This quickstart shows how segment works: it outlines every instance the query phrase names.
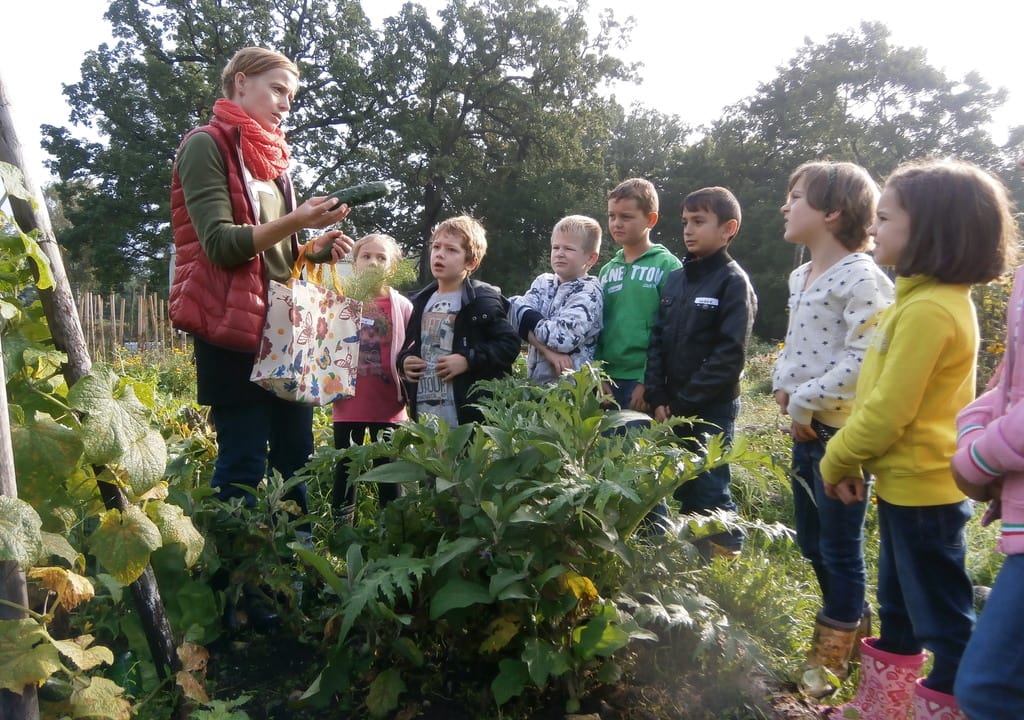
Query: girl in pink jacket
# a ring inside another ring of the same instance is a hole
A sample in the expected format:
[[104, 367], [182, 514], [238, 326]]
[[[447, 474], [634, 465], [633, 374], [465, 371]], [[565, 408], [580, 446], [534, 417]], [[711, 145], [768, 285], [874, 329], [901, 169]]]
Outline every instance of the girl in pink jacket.
[[952, 460], [954, 478], [962, 491], [973, 499], [990, 503], [984, 522], [1001, 517], [1002, 527], [999, 549], [1007, 556], [963, 656], [955, 684], [955, 695], [965, 715], [972, 720], [1024, 719], [1024, 644], [1020, 631], [1020, 616], [1024, 606], [1024, 401], [1024, 268], [1018, 268], [1007, 313], [1007, 334], [1005, 355], [992, 388], [964, 409], [958, 416], [958, 449]]

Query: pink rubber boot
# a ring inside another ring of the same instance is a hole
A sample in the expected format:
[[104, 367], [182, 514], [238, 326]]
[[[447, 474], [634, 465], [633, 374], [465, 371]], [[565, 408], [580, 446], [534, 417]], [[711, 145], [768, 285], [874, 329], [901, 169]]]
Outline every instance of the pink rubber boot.
[[925, 687], [921, 679], [917, 680], [913, 702], [914, 713], [913, 720], [967, 720], [953, 696]]
[[822, 707], [823, 717], [837, 719], [857, 718], [861, 720], [904, 720], [910, 716], [915, 692], [916, 682], [926, 658], [925, 653], [914, 655], [901, 655], [878, 650], [874, 646], [878, 638], [865, 638], [861, 643], [861, 660], [860, 681], [855, 699], [841, 706]]

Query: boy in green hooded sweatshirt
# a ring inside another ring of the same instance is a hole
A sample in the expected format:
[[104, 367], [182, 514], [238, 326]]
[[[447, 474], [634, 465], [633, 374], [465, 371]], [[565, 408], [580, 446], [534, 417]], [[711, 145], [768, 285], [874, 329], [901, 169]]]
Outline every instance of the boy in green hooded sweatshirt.
[[596, 359], [604, 362], [604, 369], [614, 382], [612, 388], [606, 388], [621, 408], [647, 412], [643, 384], [651, 329], [657, 316], [661, 291], [671, 271], [681, 267], [681, 261], [662, 245], [650, 241], [650, 231], [658, 221], [658, 194], [653, 184], [643, 178], [631, 178], [620, 183], [608, 195], [608, 230], [620, 249], [601, 269], [599, 275], [604, 297], [603, 328], [597, 344]]

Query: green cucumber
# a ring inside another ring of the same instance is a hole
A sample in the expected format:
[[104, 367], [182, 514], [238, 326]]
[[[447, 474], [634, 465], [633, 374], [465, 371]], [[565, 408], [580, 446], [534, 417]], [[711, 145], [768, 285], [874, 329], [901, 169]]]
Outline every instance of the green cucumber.
[[335, 209], [341, 204], [346, 204], [350, 207], [380, 199], [388, 195], [390, 191], [385, 183], [380, 181], [374, 181], [343, 188], [330, 193], [327, 197], [339, 201], [334, 205]]
[[[338, 201], [330, 209], [337, 209], [341, 204], [346, 204], [350, 207], [370, 202], [387, 196], [391, 192], [383, 181], [372, 181], [343, 188], [330, 193], [327, 197]], [[319, 263], [331, 260], [331, 250], [329, 246], [318, 253], [312, 252], [306, 252], [306, 258], [312, 262]]]

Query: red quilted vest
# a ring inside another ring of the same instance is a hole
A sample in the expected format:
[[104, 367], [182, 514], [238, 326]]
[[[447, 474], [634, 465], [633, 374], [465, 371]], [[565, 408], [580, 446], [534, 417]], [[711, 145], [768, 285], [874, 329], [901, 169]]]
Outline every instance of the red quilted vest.
[[[171, 186], [171, 221], [176, 252], [176, 267], [169, 297], [169, 312], [174, 327], [197, 336], [214, 345], [232, 350], [254, 353], [258, 350], [265, 322], [267, 284], [260, 254], [239, 266], [225, 268], [214, 265], [203, 250], [186, 208], [184, 194], [175, 162]], [[194, 129], [183, 139], [182, 146], [195, 132], [206, 132], [213, 137], [225, 162], [235, 224], [258, 224], [242, 169], [237, 128], [214, 118], [209, 125]], [[286, 199], [286, 206], [292, 205], [292, 193], [289, 177], [285, 174], [277, 179]]]

